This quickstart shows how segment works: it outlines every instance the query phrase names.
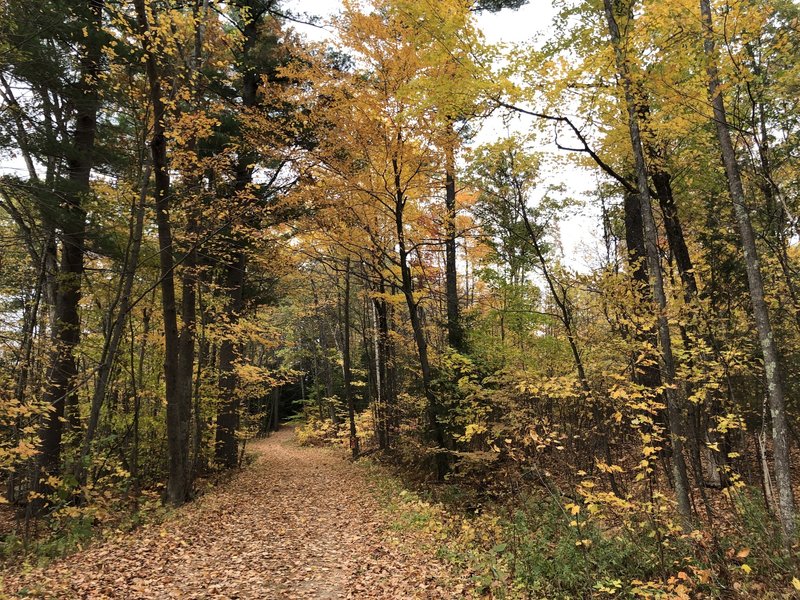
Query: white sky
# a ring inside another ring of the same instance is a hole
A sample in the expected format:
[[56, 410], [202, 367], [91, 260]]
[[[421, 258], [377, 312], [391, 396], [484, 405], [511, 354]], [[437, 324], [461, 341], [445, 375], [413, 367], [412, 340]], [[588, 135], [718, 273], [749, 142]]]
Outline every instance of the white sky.
[[[597, 179], [594, 173], [567, 163], [568, 155], [550, 143], [541, 145], [540, 150], [560, 162], [559, 166], [548, 171], [542, 186], [563, 184], [569, 197], [576, 198], [583, 202], [582, 206], [563, 216], [560, 225], [565, 264], [572, 268], [586, 272], [596, 265], [603, 247], [602, 238], [600, 208], [587, 201], [585, 194], [596, 186]], [[529, 0], [528, 4], [515, 11], [505, 10], [495, 13], [484, 12], [478, 15], [477, 22], [488, 43], [520, 44], [533, 43], [534, 37], [548, 34], [556, 11], [551, 0]], [[476, 143], [486, 143], [507, 135], [509, 130], [523, 132], [532, 125], [531, 117], [523, 117], [513, 120], [508, 126], [498, 117], [492, 117], [485, 122], [475, 139]], [[306, 13], [320, 17], [324, 20], [339, 11], [342, 6], [341, 0], [291, 0], [286, 4], [297, 13]], [[332, 37], [330, 31], [316, 27], [294, 24], [295, 29], [312, 40], [321, 41]]]

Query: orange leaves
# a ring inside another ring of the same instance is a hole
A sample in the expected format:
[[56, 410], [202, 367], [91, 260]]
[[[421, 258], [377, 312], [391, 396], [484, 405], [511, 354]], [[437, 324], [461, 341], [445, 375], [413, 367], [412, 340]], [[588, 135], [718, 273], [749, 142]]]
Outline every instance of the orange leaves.
[[[311, 255], [354, 256], [398, 280], [400, 275], [396, 268], [399, 237], [404, 238], [415, 280], [425, 281], [439, 269], [436, 244], [442, 237], [441, 201], [443, 180], [443, 114], [451, 112], [446, 105], [437, 105], [432, 96], [419, 93], [419, 89], [432, 90], [430, 75], [437, 71], [439, 63], [426, 54], [435, 44], [417, 18], [450, 18], [465, 7], [460, 3], [446, 3], [446, 12], [422, 15], [417, 7], [405, 2], [381, 1], [372, 6], [347, 1], [342, 16], [334, 21], [342, 45], [353, 58], [343, 65], [321, 54], [309, 53], [304, 64], [295, 63], [283, 73], [310, 83], [297, 103], [313, 107], [304, 115], [306, 127], [315, 128], [319, 142], [298, 161], [298, 169], [309, 174], [310, 183], [295, 191], [303, 202], [315, 208], [311, 233], [298, 238]], [[439, 77], [436, 86], [445, 87], [450, 82]]]

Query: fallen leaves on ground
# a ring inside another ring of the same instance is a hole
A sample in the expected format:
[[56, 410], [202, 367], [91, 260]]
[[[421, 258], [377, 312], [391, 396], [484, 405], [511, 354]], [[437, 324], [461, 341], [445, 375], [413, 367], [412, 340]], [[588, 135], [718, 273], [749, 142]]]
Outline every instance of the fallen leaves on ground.
[[290, 430], [284, 430], [251, 446], [258, 456], [255, 463], [197, 501], [180, 510], [175, 518], [163, 524], [147, 526], [114, 540], [105, 541], [38, 570], [6, 573], [2, 592], [13, 598], [23, 594], [38, 598], [151, 600], [215, 598], [224, 599], [439, 599], [460, 596], [447, 589], [447, 567], [421, 551], [419, 541], [389, 530], [389, 518], [378, 504], [365, 475], [338, 450], [298, 447]]

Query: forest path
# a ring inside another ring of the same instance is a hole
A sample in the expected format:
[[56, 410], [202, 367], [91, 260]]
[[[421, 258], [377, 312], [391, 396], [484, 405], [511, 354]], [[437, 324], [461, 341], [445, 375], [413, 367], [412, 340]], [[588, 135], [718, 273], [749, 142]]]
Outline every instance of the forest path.
[[34, 597], [74, 599], [285, 599], [378, 599], [451, 598], [439, 584], [446, 579], [446, 567], [414, 546], [414, 541], [390, 529], [390, 520], [378, 503], [364, 472], [347, 460], [342, 450], [298, 447], [291, 430], [285, 429], [250, 446], [258, 455], [256, 462], [182, 509], [171, 519], [98, 544], [40, 570], [8, 577], [3, 591], [11, 598], [20, 597], [22, 589]]

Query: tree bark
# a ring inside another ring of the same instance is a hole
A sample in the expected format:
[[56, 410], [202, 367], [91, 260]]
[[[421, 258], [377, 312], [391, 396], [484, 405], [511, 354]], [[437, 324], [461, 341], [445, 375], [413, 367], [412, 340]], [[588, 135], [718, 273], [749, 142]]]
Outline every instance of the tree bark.
[[614, 48], [617, 69], [623, 84], [630, 136], [634, 160], [641, 212], [648, 268], [653, 297], [656, 303], [663, 378], [666, 385], [665, 394], [670, 431], [670, 439], [672, 450], [672, 467], [676, 498], [685, 531], [691, 530], [691, 508], [688, 479], [683, 449], [683, 419], [677, 400], [675, 388], [675, 366], [672, 350], [670, 329], [666, 312], [667, 305], [657, 243], [657, 231], [652, 209], [645, 156], [640, 133], [637, 107], [629, 68], [622, 50], [620, 33], [612, 0], [604, 0], [604, 8], [612, 44]]
[[[392, 161], [395, 202], [394, 211], [399, 264], [401, 272], [401, 286], [408, 310], [419, 361], [424, 394], [427, 404], [426, 412], [428, 436], [437, 446], [434, 448], [436, 475], [439, 480], [443, 479], [448, 469], [448, 461], [445, 452], [444, 433], [438, 415], [439, 410], [437, 398], [432, 386], [432, 374], [428, 354], [428, 346], [423, 326], [420, 318], [418, 302], [414, 299], [414, 288], [411, 268], [409, 264], [404, 225], [404, 214], [406, 199], [402, 186], [400, 166], [397, 158], [393, 156]], [[398, 142], [403, 138], [398, 132]]]
[[385, 281], [379, 277], [375, 290], [380, 296], [372, 299], [372, 305], [374, 336], [374, 345], [376, 380], [376, 394], [380, 404], [378, 428], [379, 433], [378, 440], [380, 449], [387, 449], [391, 446], [394, 412], [393, 376], [391, 363], [392, 345], [389, 328], [389, 307], [383, 296], [386, 292]]
[[[226, 468], [234, 468], [238, 462], [238, 445], [236, 434], [239, 427], [239, 401], [237, 390], [238, 379], [235, 372], [235, 361], [240, 349], [238, 344], [233, 340], [229, 331], [220, 343], [219, 356], [219, 384], [223, 402], [217, 417], [215, 460], [217, 464]], [[237, 252], [235, 258], [236, 262], [226, 266], [226, 275], [225, 286], [228, 297], [227, 313], [230, 325], [236, 324], [243, 307], [243, 291], [245, 260], [243, 252]]]
[[343, 341], [342, 345], [343, 365], [344, 397], [348, 412], [350, 440], [350, 446], [353, 458], [357, 458], [360, 453], [359, 442], [356, 429], [354, 401], [351, 383], [352, 376], [351, 369], [350, 328], [351, 276], [350, 268], [351, 262], [348, 256], [345, 263], [343, 308], [342, 312], [343, 328]]
[[165, 342], [164, 376], [167, 408], [168, 476], [165, 498], [170, 504], [180, 505], [188, 499], [191, 485], [189, 478], [189, 449], [191, 405], [178, 378], [180, 344], [177, 321], [177, 307], [175, 289], [172, 227], [169, 213], [171, 202], [171, 186], [166, 144], [165, 113], [159, 68], [156, 57], [151, 49], [151, 33], [144, 0], [134, 0], [138, 26], [145, 54], [145, 63], [151, 103], [153, 108], [153, 126], [150, 144], [155, 177], [156, 219], [158, 234], [162, 305]]
[[464, 332], [460, 320], [457, 275], [457, 260], [456, 195], [454, 135], [452, 124], [448, 123], [447, 138], [445, 144], [445, 278], [448, 342], [451, 347], [458, 352], [464, 352], [465, 348]]
[[101, 67], [102, 45], [101, 41], [103, 0], [90, 0], [88, 8], [87, 35], [85, 44], [81, 51], [79, 82], [79, 91], [75, 99], [76, 106], [75, 125], [68, 165], [69, 190], [65, 197], [64, 218], [61, 227], [61, 255], [54, 300], [53, 331], [54, 343], [43, 401], [51, 407], [40, 433], [40, 447], [39, 468], [33, 488], [46, 492], [47, 486], [40, 485], [42, 476], [59, 474], [61, 458], [61, 443], [65, 406], [68, 396], [75, 393], [77, 370], [74, 352], [80, 340], [80, 321], [79, 306], [81, 295], [86, 214], [82, 204], [83, 198], [91, 192], [90, 177], [95, 160], [94, 154], [99, 98], [96, 86]]
[[[223, 403], [217, 418], [215, 460], [218, 465], [228, 468], [236, 467], [238, 461], [238, 442], [235, 435], [239, 427], [239, 412], [240, 404], [237, 392], [238, 378], [235, 372], [235, 360], [241, 349], [228, 334], [220, 344], [219, 365], [220, 374], [219, 383]], [[243, 107], [247, 110], [258, 106], [259, 74], [252, 63], [251, 53], [257, 41], [259, 23], [263, 11], [259, 13], [256, 3], [245, 1], [244, 6], [248, 9], [242, 29], [244, 39], [239, 63], [243, 69], [241, 94]], [[246, 278], [247, 256], [242, 247], [242, 241], [229, 234], [230, 255], [225, 263], [225, 291], [228, 297], [227, 310], [228, 323], [232, 326], [238, 323], [244, 307], [243, 291]], [[243, 149], [236, 166], [234, 193], [237, 197], [252, 184], [252, 163], [254, 158], [247, 148]]]
[[705, 31], [704, 40], [704, 50], [707, 57], [708, 93], [712, 104], [717, 137], [720, 148], [735, 216], [739, 227], [753, 313], [764, 362], [766, 384], [772, 422], [774, 471], [779, 503], [781, 525], [787, 544], [795, 538], [795, 516], [794, 499], [791, 484], [789, 445], [785, 407], [784, 390], [778, 352], [765, 299], [764, 286], [752, 224], [746, 205], [743, 185], [730, 132], [716, 64], [717, 57], [713, 35], [713, 18], [709, 0], [700, 0], [700, 6]]
[[656, 169], [652, 174], [653, 183], [664, 221], [664, 228], [670, 249], [674, 258], [683, 286], [685, 298], [687, 302], [697, 295], [698, 288], [691, 258], [677, 211], [671, 181], [671, 175], [663, 169]]

